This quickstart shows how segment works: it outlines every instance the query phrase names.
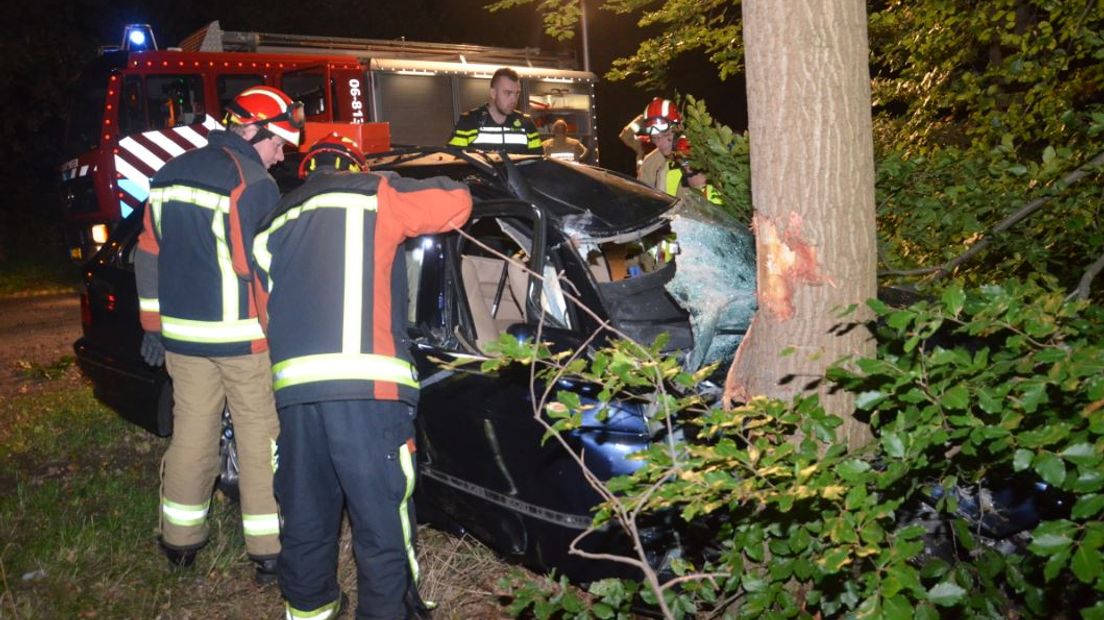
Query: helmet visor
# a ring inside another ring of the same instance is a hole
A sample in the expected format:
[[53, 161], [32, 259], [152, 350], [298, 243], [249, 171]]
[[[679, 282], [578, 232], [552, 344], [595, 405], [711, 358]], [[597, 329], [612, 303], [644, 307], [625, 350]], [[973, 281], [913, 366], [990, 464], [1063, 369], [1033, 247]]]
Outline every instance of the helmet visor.
[[644, 128], [644, 133], [653, 136], [671, 129], [675, 126], [675, 124], [662, 117], [653, 117], [646, 120]]

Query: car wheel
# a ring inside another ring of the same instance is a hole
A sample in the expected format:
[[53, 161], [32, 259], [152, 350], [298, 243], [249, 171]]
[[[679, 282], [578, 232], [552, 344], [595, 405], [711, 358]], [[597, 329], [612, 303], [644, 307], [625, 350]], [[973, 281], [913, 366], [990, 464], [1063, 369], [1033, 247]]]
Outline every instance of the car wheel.
[[239, 482], [239, 465], [233, 426], [230, 417], [228, 408], [223, 411], [222, 424], [222, 431], [220, 437], [219, 457], [220, 473], [216, 487], [232, 500], [236, 502], [240, 501]]

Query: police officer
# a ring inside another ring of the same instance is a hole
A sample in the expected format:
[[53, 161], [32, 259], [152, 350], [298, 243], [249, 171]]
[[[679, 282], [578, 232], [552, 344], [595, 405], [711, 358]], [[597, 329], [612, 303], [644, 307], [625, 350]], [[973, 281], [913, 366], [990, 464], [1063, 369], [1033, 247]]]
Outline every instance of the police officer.
[[258, 275], [269, 294], [260, 307], [272, 351], [274, 385], [281, 426], [277, 455], [276, 490], [283, 520], [279, 576], [288, 618], [319, 620], [336, 617], [346, 600], [337, 583], [337, 563], [342, 506], [348, 506], [358, 571], [358, 619], [418, 618], [424, 606], [417, 594], [418, 569], [413, 540], [415, 529], [412, 498], [415, 469], [413, 420], [419, 387], [405, 335], [406, 273], [402, 243], [409, 237], [444, 231], [464, 223], [471, 212], [471, 197], [465, 185], [442, 177], [421, 181], [361, 172], [364, 159], [356, 143], [333, 134], [310, 147], [300, 170], [307, 182], [284, 197], [255, 239], [254, 257]]
[[173, 382], [174, 435], [163, 459], [160, 510], [160, 546], [174, 566], [190, 566], [209, 536], [208, 519], [212, 488], [217, 475], [221, 415], [227, 405], [234, 425], [240, 468], [241, 508], [246, 551], [256, 564], [259, 582], [275, 581], [279, 523], [272, 487], [272, 455], [278, 431], [267, 345], [257, 316], [248, 258], [256, 225], [274, 208], [280, 196], [276, 184], [266, 169], [283, 159], [283, 145], [298, 143], [303, 108], [274, 87], [256, 86], [243, 91], [228, 105], [228, 131], [211, 132], [208, 145], [173, 158], [152, 178], [135, 265], [143, 330], [142, 355], [151, 366], [165, 364]]
[[500, 151], [517, 154], [542, 154], [542, 145], [539, 132], [530, 117], [515, 109], [521, 92], [520, 78], [517, 72], [506, 66], [495, 71], [492, 77], [488, 103], [463, 113], [456, 123], [452, 137], [447, 143], [451, 146]]

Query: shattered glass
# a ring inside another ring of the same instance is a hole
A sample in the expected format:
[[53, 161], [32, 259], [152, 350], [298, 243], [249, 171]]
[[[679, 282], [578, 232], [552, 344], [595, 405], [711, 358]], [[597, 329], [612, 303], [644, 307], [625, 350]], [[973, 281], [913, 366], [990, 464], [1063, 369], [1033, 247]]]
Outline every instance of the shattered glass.
[[671, 228], [676, 235], [679, 249], [675, 256], [676, 274], [664, 287], [690, 315], [694, 346], [684, 363], [686, 370], [693, 371], [709, 363], [730, 361], [746, 332], [756, 308], [756, 269], [754, 239], [748, 228], [707, 200], [682, 200], [670, 216]]

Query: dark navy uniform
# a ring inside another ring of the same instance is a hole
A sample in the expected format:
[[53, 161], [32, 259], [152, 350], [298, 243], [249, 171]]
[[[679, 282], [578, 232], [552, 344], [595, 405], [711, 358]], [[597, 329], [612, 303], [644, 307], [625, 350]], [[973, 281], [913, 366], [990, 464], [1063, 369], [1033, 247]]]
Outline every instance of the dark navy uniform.
[[414, 437], [413, 420], [419, 386], [408, 348], [405, 324], [407, 301], [405, 260], [401, 249], [404, 239], [460, 226], [470, 214], [471, 198], [466, 185], [446, 179], [418, 181], [369, 173], [319, 172], [312, 173], [305, 184], [285, 197], [255, 239], [254, 260], [268, 298], [261, 296], [262, 318], [271, 348], [276, 401], [281, 420], [275, 488], [283, 517], [279, 578], [290, 618], [328, 618], [337, 612], [341, 596], [336, 577], [341, 510], [344, 503], [349, 509], [358, 568], [358, 618], [406, 618], [403, 598], [416, 585], [418, 571], [413, 542]]

